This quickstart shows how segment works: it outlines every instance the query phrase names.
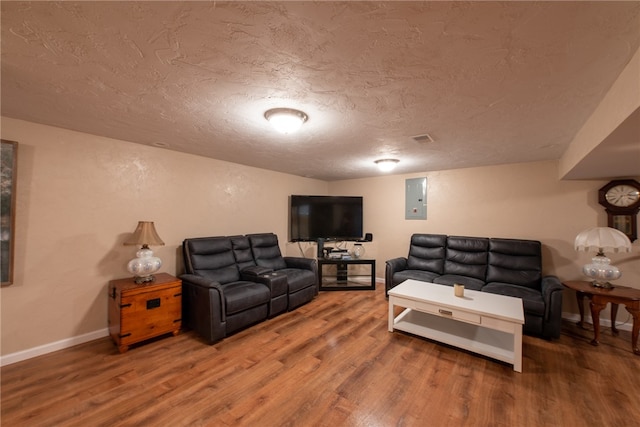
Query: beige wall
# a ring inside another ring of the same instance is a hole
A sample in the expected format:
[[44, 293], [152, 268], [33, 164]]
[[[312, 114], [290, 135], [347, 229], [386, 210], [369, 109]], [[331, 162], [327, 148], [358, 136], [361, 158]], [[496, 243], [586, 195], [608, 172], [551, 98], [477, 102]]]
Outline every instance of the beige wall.
[[170, 151], [6, 118], [2, 118], [2, 138], [19, 142], [16, 255], [14, 284], [1, 290], [1, 350], [4, 355], [107, 328], [107, 284], [109, 280], [128, 276], [125, 263], [135, 256], [136, 247], [122, 245], [140, 220], [153, 220], [165, 246], [151, 248], [163, 261], [163, 271], [175, 274], [182, 267], [177, 256], [182, 239], [189, 237], [274, 231], [284, 243], [287, 237], [287, 212], [288, 196], [293, 193], [326, 194], [328, 183]]
[[[330, 193], [336, 195], [364, 195], [364, 231], [373, 233], [375, 241], [364, 245], [368, 255], [377, 259], [377, 276], [384, 277], [384, 260], [407, 255], [410, 236], [414, 233], [437, 233], [453, 235], [516, 238], [540, 240], [543, 244], [543, 268], [545, 273], [559, 276], [562, 280], [583, 279], [580, 269], [594, 254], [574, 251], [573, 244], [576, 235], [584, 229], [596, 226], [606, 226], [606, 215], [603, 207], [597, 203], [597, 190], [608, 181], [558, 181], [557, 161], [550, 161], [444, 171], [334, 182], [329, 184]], [[406, 179], [427, 176], [427, 220], [404, 220], [404, 185]], [[611, 254], [612, 263], [624, 271], [620, 283], [640, 288], [640, 244], [637, 239], [633, 246], [633, 253]], [[572, 294], [566, 294], [565, 310], [578, 311]]]
[[[544, 243], [544, 273], [559, 275], [562, 279], [581, 279], [580, 268], [592, 255], [573, 251], [573, 238], [582, 229], [607, 223], [604, 211], [597, 203], [597, 191], [606, 181], [558, 181], [558, 162], [542, 162], [381, 177], [328, 183], [50, 127], [2, 117], [2, 138], [20, 142], [19, 162], [15, 285], [1, 289], [1, 353], [5, 355], [107, 328], [107, 281], [127, 276], [125, 264], [134, 254], [135, 248], [121, 245], [139, 220], [153, 220], [166, 246], [152, 248], [164, 261], [163, 270], [176, 274], [181, 268], [178, 258], [180, 242], [186, 237], [272, 231], [278, 234], [285, 254], [315, 256], [315, 244], [287, 244], [287, 201], [290, 194], [364, 195], [365, 231], [374, 233], [374, 241], [365, 245], [367, 256], [377, 259], [377, 277], [384, 277], [384, 260], [407, 254], [410, 234], [417, 232], [537, 239]], [[428, 220], [404, 220], [404, 179], [421, 176], [428, 177]], [[640, 247], [636, 240], [632, 254], [614, 254], [611, 259], [625, 272], [621, 282], [640, 288]], [[568, 310], [576, 311], [572, 295], [564, 301]]]

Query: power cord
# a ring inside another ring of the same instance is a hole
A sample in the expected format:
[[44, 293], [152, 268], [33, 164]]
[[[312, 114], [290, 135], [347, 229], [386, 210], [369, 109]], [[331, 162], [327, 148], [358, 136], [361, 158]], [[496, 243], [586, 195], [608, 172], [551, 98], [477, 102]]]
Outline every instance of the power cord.
[[617, 328], [626, 324], [629, 323], [629, 322], [631, 318], [631, 314], [629, 313], [628, 313], [626, 321], [625, 321], [622, 323], [615, 323], [615, 327]]
[[306, 256], [303, 249], [300, 241], [297, 242], [298, 248], [302, 257], [305, 258], [306, 258]]

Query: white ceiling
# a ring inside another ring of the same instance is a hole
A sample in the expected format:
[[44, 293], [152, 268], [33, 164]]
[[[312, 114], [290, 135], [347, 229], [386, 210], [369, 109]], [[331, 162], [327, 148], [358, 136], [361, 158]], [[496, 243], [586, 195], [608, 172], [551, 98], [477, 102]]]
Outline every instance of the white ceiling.
[[[510, 163], [559, 159], [640, 45], [640, 2], [119, 2], [2, 2], [2, 8], [1, 115], [85, 132], [323, 180], [347, 179], [379, 175], [372, 161], [389, 157], [400, 159], [396, 174]], [[618, 134], [604, 141], [593, 153], [611, 160], [622, 151], [626, 159], [640, 158], [639, 113]], [[272, 107], [299, 108], [310, 117], [298, 134], [284, 136], [271, 130], [262, 115]], [[620, 169], [607, 170], [587, 157], [576, 175], [582, 178], [616, 177]], [[435, 142], [419, 143], [411, 137], [429, 133]], [[640, 175], [639, 163], [627, 175]]]

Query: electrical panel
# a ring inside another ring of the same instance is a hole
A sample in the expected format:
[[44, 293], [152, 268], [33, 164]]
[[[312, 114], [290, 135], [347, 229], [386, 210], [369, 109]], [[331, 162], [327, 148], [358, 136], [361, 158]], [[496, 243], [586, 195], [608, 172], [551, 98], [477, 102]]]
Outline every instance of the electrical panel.
[[407, 179], [405, 185], [405, 219], [410, 220], [423, 220], [427, 219], [427, 177]]

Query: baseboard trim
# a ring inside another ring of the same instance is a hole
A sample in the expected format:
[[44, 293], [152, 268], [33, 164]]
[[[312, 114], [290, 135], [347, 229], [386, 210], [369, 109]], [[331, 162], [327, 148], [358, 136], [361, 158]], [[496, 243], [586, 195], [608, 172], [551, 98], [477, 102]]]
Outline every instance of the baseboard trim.
[[[629, 313], [628, 319], [622, 321], [625, 323], [620, 323], [620, 315], [616, 320], [616, 325], [618, 330], [632, 331], [633, 319]], [[563, 319], [577, 323], [580, 319], [580, 315], [576, 313], [563, 312], [562, 315]], [[601, 317], [600, 320], [600, 325], [603, 327], [611, 327], [611, 322], [610, 317], [606, 319]], [[592, 319], [590, 313], [585, 313], [584, 322], [593, 325]]]
[[98, 339], [108, 336], [109, 334], [108, 328], [77, 336], [46, 344], [29, 349], [5, 355], [0, 357], [0, 366], [4, 366], [32, 358], [49, 353], [64, 349]]

